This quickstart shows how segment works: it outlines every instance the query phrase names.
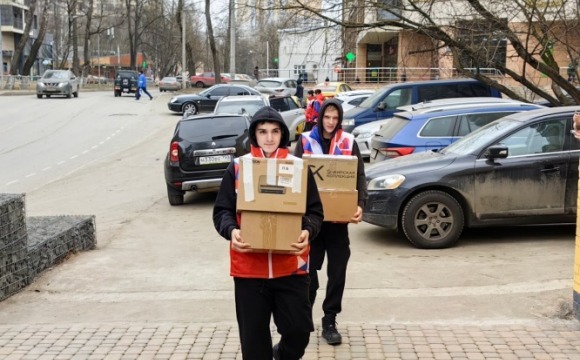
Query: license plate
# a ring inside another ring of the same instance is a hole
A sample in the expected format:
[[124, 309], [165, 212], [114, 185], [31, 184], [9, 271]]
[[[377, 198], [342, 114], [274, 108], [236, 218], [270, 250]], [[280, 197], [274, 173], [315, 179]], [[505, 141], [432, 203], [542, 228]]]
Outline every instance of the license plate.
[[214, 156], [205, 156], [199, 157], [199, 161], [200, 165], [216, 164], [223, 163], [228, 163], [232, 160], [230, 155], [216, 155]]
[[123, 92], [127, 93], [129, 91], [126, 87], [124, 90], [123, 88]]

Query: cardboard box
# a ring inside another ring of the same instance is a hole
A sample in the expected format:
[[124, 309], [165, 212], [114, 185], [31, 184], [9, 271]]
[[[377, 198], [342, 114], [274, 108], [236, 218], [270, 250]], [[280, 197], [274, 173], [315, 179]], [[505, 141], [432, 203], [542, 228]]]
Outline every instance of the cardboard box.
[[322, 204], [323, 204], [324, 217], [324, 221], [345, 222], [349, 222], [357, 210], [358, 202], [358, 190], [332, 190], [320, 189], [319, 192]]
[[271, 250], [277, 252], [285, 252], [297, 250], [289, 245], [295, 243], [300, 235], [302, 228], [302, 214], [249, 211], [243, 211], [241, 214], [241, 220], [240, 227], [241, 235], [245, 242], [250, 243], [253, 249], [262, 251]]
[[238, 182], [237, 211], [247, 210], [304, 214], [306, 209], [307, 177], [307, 169], [302, 159], [289, 159], [255, 158], [246, 155], [241, 157], [239, 161], [240, 168]]
[[303, 157], [313, 174], [319, 189], [350, 190], [356, 189], [358, 159], [356, 156], [326, 155], [304, 154]]

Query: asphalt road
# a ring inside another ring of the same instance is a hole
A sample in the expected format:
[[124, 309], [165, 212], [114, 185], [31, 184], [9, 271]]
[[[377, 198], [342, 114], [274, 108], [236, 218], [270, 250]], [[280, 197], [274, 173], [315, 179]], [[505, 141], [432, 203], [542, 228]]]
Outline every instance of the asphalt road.
[[[96, 214], [98, 249], [78, 254], [44, 274], [23, 291], [0, 303], [0, 324], [88, 323], [102, 321], [234, 323], [233, 282], [229, 276], [228, 245], [212, 228], [211, 213], [215, 194], [188, 194], [185, 206], [173, 207], [168, 204], [163, 174], [163, 162], [178, 115], [171, 114], [165, 106], [171, 95], [153, 91], [154, 100], [135, 101], [132, 97], [114, 98], [112, 92], [81, 93], [78, 99], [38, 99], [34, 96], [0, 97], [0, 192], [25, 192], [27, 215]], [[416, 322], [463, 323], [524, 322], [540, 318], [565, 316], [571, 305], [575, 226], [554, 226], [467, 230], [457, 247], [443, 250], [418, 250], [394, 233], [364, 223], [350, 226], [352, 250], [342, 314], [338, 322]], [[316, 319], [322, 315], [319, 302], [315, 310]]]

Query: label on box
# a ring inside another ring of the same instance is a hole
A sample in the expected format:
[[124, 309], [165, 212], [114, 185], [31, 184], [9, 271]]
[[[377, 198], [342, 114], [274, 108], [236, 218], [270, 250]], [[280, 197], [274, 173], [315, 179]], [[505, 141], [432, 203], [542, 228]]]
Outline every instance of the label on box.
[[350, 190], [356, 189], [357, 172], [358, 164], [358, 158], [355, 156], [329, 155], [323, 155], [305, 154], [303, 157], [314, 176], [319, 189], [327, 189]]

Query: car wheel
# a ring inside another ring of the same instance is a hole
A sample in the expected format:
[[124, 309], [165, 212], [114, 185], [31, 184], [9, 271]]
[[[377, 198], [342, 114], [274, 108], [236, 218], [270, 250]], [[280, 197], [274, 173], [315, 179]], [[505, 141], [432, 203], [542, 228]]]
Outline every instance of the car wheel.
[[49, 98], [52, 96], [47, 94], [46, 97]]
[[42, 94], [37, 94], [37, 98], [40, 99], [42, 99], [43, 95], [42, 97]]
[[402, 214], [401, 223], [404, 234], [411, 243], [419, 248], [432, 249], [446, 248], [454, 245], [458, 240], [464, 226], [464, 214], [461, 206], [455, 198], [447, 193], [433, 190], [420, 193], [414, 196], [406, 205]]
[[188, 112], [192, 115], [194, 115], [198, 113], [198, 110], [196, 105], [192, 103], [188, 102], [182, 105], [182, 113], [184, 113]]
[[168, 200], [170, 204], [170, 205], [174, 206], [183, 205], [184, 203], [184, 192], [180, 190], [175, 189], [168, 185], [167, 186], [167, 190]]
[[72, 90], [70, 91], [66, 94], [66, 98], [69, 98], [69, 100], [72, 96]]
[[77, 87], [77, 91], [73, 93], [73, 96], [76, 98], [78, 98], [79, 94], [79, 90]]
[[203, 82], [199, 81], [195, 84], [197, 88], [203, 88], [204, 86]]

